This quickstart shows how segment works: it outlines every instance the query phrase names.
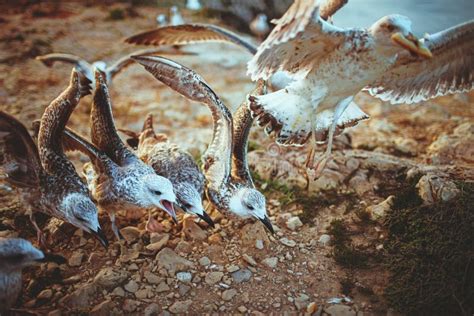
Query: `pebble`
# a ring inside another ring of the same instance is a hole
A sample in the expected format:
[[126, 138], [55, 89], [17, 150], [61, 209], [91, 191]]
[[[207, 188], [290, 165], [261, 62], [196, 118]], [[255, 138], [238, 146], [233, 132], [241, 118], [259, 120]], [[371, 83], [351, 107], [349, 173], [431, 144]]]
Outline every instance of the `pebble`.
[[250, 280], [252, 276], [252, 272], [250, 270], [246, 269], [240, 269], [240, 270], [233, 272], [231, 275], [233, 279], [236, 283], [240, 283], [245, 282]]
[[191, 289], [191, 287], [187, 285], [183, 284], [180, 284], [178, 287], [178, 291], [179, 295], [183, 296], [187, 294]]
[[294, 216], [294, 217], [289, 218], [286, 223], [287, 228], [293, 231], [295, 231], [299, 228], [303, 226], [303, 224], [298, 216]]
[[105, 316], [110, 315], [109, 311], [115, 307], [115, 304], [109, 299], [106, 300], [100, 303], [93, 307], [89, 314], [89, 315], [94, 316]]
[[111, 294], [115, 296], [123, 297], [125, 296], [125, 292], [123, 288], [122, 287], [118, 287], [114, 289]]
[[129, 313], [133, 312], [138, 308], [139, 304], [139, 302], [135, 300], [127, 299], [125, 299], [123, 304], [122, 307], [125, 312], [129, 312]]
[[230, 265], [226, 268], [229, 273], [232, 273], [237, 271], [241, 268], [239, 266], [232, 264]]
[[151, 304], [147, 306], [144, 310], [144, 316], [158, 316], [160, 313], [160, 308], [158, 304], [156, 303], [151, 303]]
[[188, 283], [191, 282], [192, 278], [192, 274], [189, 272], [179, 272], [176, 274], [176, 278], [180, 281], [184, 283]]
[[189, 308], [192, 304], [192, 301], [190, 300], [187, 300], [183, 301], [177, 301], [172, 304], [169, 309], [170, 312], [174, 314], [182, 314], [187, 312]]
[[383, 219], [387, 213], [388, 212], [389, 212], [393, 204], [395, 197], [392, 195], [387, 198], [387, 199], [376, 205], [371, 206], [367, 207], [367, 211], [370, 215], [373, 220], [378, 220]]
[[293, 240], [291, 240], [285, 237], [284, 237], [279, 240], [283, 245], [290, 247], [294, 247], [296, 246], [296, 242]]
[[310, 314], [308, 315], [313, 315], [318, 309], [318, 305], [314, 302], [310, 302], [312, 303], [309, 303], [306, 309], [306, 313]]
[[243, 260], [247, 262], [249, 264], [256, 267], [257, 263], [251, 256], [247, 254], [243, 254], [242, 259], [243, 257]]
[[133, 280], [132, 280], [128, 282], [124, 287], [125, 290], [131, 293], [135, 293], [139, 288], [139, 285]]
[[307, 305], [308, 305], [309, 297], [308, 295], [301, 293], [294, 301], [295, 305], [298, 310], [301, 310], [306, 309]]
[[319, 239], [318, 242], [320, 245], [325, 247], [330, 245], [331, 239], [330, 235], [326, 234], [322, 234]]
[[211, 264], [211, 260], [207, 257], [201, 257], [199, 260], [199, 264], [202, 266], [207, 266]]
[[137, 241], [139, 239], [141, 231], [136, 227], [132, 226], [121, 228], [120, 231], [126, 241], [130, 244]]
[[42, 291], [41, 291], [37, 296], [36, 298], [40, 300], [43, 299], [43, 300], [46, 299], [50, 299], [53, 295], [53, 291], [50, 289], [46, 289]]
[[174, 275], [176, 271], [182, 270], [186, 270], [194, 267], [194, 264], [190, 261], [182, 257], [175, 253], [172, 249], [168, 248], [164, 248], [157, 254], [155, 259], [158, 264], [158, 268], [164, 268], [172, 275]]
[[166, 282], [162, 282], [159, 284], [158, 285], [156, 289], [156, 292], [161, 293], [161, 292], [165, 292], [170, 290], [170, 288]]
[[341, 304], [336, 304], [325, 308], [325, 313], [329, 314], [330, 315], [351, 316], [355, 316], [357, 315], [356, 311], [352, 310], [353, 309], [349, 306]]
[[144, 278], [146, 279], [147, 283], [152, 284], [158, 284], [163, 281], [163, 278], [159, 277], [159, 276], [151, 272], [147, 271], [145, 271], [144, 274]]
[[264, 245], [263, 240], [259, 239], [258, 240], [257, 238], [255, 247], [260, 250], [264, 248]]
[[153, 242], [146, 246], [146, 249], [152, 251], [158, 251], [160, 250], [168, 243], [169, 239], [170, 238], [168, 234], [158, 234], [154, 233], [155, 237], [151, 240]]
[[238, 293], [237, 290], [233, 289], [229, 289], [224, 291], [223, 291], [222, 295], [222, 299], [225, 301], [229, 301], [233, 299], [237, 294]]
[[238, 307], [237, 310], [241, 313], [245, 313], [247, 310], [248, 309], [244, 306], [242, 305]]
[[276, 257], [270, 257], [263, 260], [262, 263], [268, 267], [273, 269], [274, 268], [276, 267], [278, 262], [278, 258]]
[[185, 236], [186, 236], [191, 239], [201, 241], [206, 240], [207, 236], [207, 234], [205, 230], [204, 230], [198, 225], [194, 222], [194, 218], [191, 216], [187, 216], [183, 221], [183, 229]]
[[85, 254], [80, 251], [79, 251], [72, 254], [68, 261], [69, 266], [73, 267], [77, 267], [81, 265], [84, 255]]
[[219, 282], [222, 278], [224, 274], [223, 272], [210, 272], [206, 274], [205, 281], [208, 285], [213, 285]]

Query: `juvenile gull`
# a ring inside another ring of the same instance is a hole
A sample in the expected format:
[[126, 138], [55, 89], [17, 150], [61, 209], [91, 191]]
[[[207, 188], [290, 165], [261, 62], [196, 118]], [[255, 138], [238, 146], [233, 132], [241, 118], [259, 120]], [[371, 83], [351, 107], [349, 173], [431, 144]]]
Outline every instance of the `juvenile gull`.
[[89, 145], [86, 140], [70, 130], [66, 131], [66, 137], [67, 146], [80, 150], [88, 155], [93, 163], [85, 166], [84, 171], [91, 191], [100, 208], [106, 211], [111, 219], [113, 231], [117, 238], [121, 239], [120, 233], [115, 222], [116, 212], [121, 210], [130, 211], [140, 210], [158, 207], [164, 210], [176, 221], [176, 216], [173, 205], [176, 201], [176, 197], [173, 191], [173, 186], [169, 180], [156, 174], [153, 168], [144, 163], [130, 150], [124, 144], [117, 133], [112, 113], [112, 106], [104, 74], [99, 70], [95, 70], [95, 77], [96, 86], [94, 91], [91, 115], [91, 134], [92, 142], [97, 148]]
[[[258, 218], [273, 234], [273, 228], [266, 212], [265, 197], [255, 189], [248, 167], [246, 158], [248, 134], [252, 121], [245, 101], [236, 113], [234, 122], [228, 109], [203, 79], [193, 71], [175, 62], [162, 57], [142, 56], [132, 57], [159, 80], [174, 90], [191, 100], [206, 104], [211, 112], [214, 126], [213, 137], [203, 158], [203, 168], [207, 182], [206, 193], [209, 200], [219, 211], [242, 218]], [[254, 93], [258, 94], [263, 92], [264, 84], [259, 81], [259, 85]]]
[[61, 145], [61, 136], [69, 117], [85, 91], [81, 86], [78, 73], [73, 70], [68, 88], [46, 108], [41, 120], [37, 147], [26, 129], [18, 120], [6, 113], [0, 111], [0, 143], [3, 148], [4, 158], [0, 170], [6, 181], [19, 188], [23, 199], [27, 202], [28, 211], [32, 223], [36, 230], [39, 243], [46, 248], [44, 237], [35, 220], [34, 212], [38, 211], [60, 219], [88, 232], [98, 238], [102, 245], [107, 246], [108, 242], [100, 227], [98, 220], [97, 209], [90, 197], [86, 186], [78, 175], [72, 163], [66, 158]]
[[204, 210], [202, 203], [202, 197], [205, 185], [205, 177], [191, 155], [182, 149], [177, 145], [170, 142], [165, 134], [156, 134], [153, 127], [153, 117], [150, 113], [145, 120], [142, 131], [140, 134], [128, 130], [118, 129], [130, 137], [127, 142], [137, 148], [136, 152], [137, 156], [154, 169], [156, 173], [170, 180], [173, 186], [177, 199], [177, 205], [183, 210], [188, 213], [196, 215], [214, 228], [214, 223], [210, 217]]
[[131, 55], [154, 54], [165, 55], [170, 54], [177, 55], [189, 54], [170, 47], [166, 48], [142, 50], [124, 56], [112, 64], [109, 65], [105, 62], [100, 60], [92, 63], [92, 64], [80, 57], [72, 54], [62, 53], [54, 53], [38, 56], [35, 58], [48, 67], [52, 67], [55, 62], [63, 62], [73, 64], [75, 68], [91, 82], [91, 88], [95, 88], [94, 68], [98, 68], [105, 73], [108, 85], [110, 86], [114, 77], [134, 62], [130, 58]]
[[0, 238], [0, 315], [4, 315], [15, 303], [21, 291], [22, 285], [22, 269], [26, 267], [42, 261], [46, 258], [43, 252], [33, 247], [29, 241], [19, 238]]

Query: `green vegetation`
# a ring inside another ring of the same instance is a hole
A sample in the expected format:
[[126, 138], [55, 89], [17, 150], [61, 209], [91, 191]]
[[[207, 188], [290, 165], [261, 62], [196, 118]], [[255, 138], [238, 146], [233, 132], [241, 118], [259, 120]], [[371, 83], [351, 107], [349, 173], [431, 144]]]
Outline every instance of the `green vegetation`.
[[474, 309], [474, 184], [458, 183], [462, 192], [461, 196], [449, 202], [429, 206], [423, 205], [416, 193], [416, 189], [413, 184], [396, 197], [394, 208], [387, 214], [385, 223], [389, 233], [388, 238], [384, 246], [387, 251], [386, 263], [391, 274], [390, 280], [385, 292], [386, 299], [392, 307], [404, 313], [416, 315], [473, 315]]

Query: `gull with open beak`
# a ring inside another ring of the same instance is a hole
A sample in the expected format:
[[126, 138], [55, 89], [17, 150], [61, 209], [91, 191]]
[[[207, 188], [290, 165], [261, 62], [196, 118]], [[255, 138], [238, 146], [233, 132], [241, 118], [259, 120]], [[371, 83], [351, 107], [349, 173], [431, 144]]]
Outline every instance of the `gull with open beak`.
[[[263, 194], [256, 190], [247, 164], [247, 149], [249, 132], [253, 121], [246, 101], [240, 106], [233, 116], [217, 95], [201, 77], [193, 71], [173, 61], [162, 57], [144, 56], [132, 57], [157, 79], [188, 99], [206, 104], [211, 112], [213, 120], [213, 137], [202, 159], [204, 172], [207, 182], [205, 191], [209, 201], [220, 211], [238, 218], [255, 218], [262, 222], [269, 231], [274, 233], [273, 227], [267, 215], [265, 198]], [[263, 81], [259, 81], [253, 94], [262, 94], [266, 86]]]
[[112, 229], [118, 240], [123, 238], [115, 222], [116, 212], [121, 210], [132, 211], [149, 210], [149, 222], [152, 221], [150, 208], [157, 207], [169, 214], [176, 223], [177, 221], [174, 206], [176, 199], [172, 184], [167, 178], [157, 175], [153, 169], [137, 157], [122, 141], [117, 133], [112, 112], [112, 106], [104, 73], [95, 69], [95, 81], [96, 85], [93, 96], [91, 115], [91, 134], [92, 144], [70, 129], [66, 130], [63, 139], [63, 145], [66, 150], [78, 150], [89, 156], [91, 163], [84, 165], [84, 173], [93, 196], [99, 207], [107, 212], [112, 222]]

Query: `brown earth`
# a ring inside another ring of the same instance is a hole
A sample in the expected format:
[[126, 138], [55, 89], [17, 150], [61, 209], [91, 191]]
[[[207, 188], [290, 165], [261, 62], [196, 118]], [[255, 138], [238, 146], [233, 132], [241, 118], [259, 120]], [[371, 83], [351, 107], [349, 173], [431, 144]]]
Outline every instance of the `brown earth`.
[[[389, 274], [377, 258], [383, 256], [386, 231], [380, 218], [386, 213], [389, 202], [373, 207], [406, 186], [415, 175], [426, 175], [427, 186], [420, 185], [420, 194], [427, 202], [448, 199], [457, 192], [450, 185], [454, 180], [473, 181], [474, 97], [473, 93], [437, 99], [417, 105], [392, 106], [361, 93], [355, 100], [372, 118], [337, 138], [334, 158], [322, 178], [307, 184], [302, 165], [307, 149], [266, 147], [272, 143], [259, 127], [252, 129], [249, 159], [260, 188], [267, 196], [268, 210], [277, 229], [276, 236], [269, 236], [259, 223], [233, 223], [216, 212], [211, 213], [218, 224], [212, 231], [188, 217], [176, 226], [156, 210], [155, 215], [162, 219], [163, 233], [151, 236], [144, 229], [144, 220], [127, 221], [123, 216], [118, 221], [129, 241], [125, 247], [115, 241], [106, 252], [96, 241], [67, 224], [42, 219], [52, 251], [70, 259], [67, 265], [46, 264], [27, 269], [24, 278], [24, 290], [16, 306], [18, 314], [31, 313], [58, 315], [68, 312], [75, 314], [93, 312], [99, 314], [222, 313], [278, 314], [323, 311], [332, 315], [393, 315], [382, 296]], [[79, 4], [43, 5], [24, 8], [4, 6], [0, 17], [0, 108], [16, 116], [27, 125], [40, 118], [45, 106], [61, 92], [67, 84], [71, 66], [60, 63], [49, 69], [33, 59], [35, 55], [53, 52], [75, 53], [90, 61], [99, 60], [112, 61], [137, 49], [123, 43], [122, 39], [143, 30], [153, 28], [158, 8], [150, 7], [127, 9], [125, 5], [85, 6]], [[211, 135], [211, 120], [207, 107], [186, 100], [157, 82], [139, 66], [133, 65], [115, 78], [111, 91], [117, 126], [138, 131], [146, 114], [152, 111], [156, 118], [156, 128], [198, 157], [203, 153]], [[199, 55], [171, 57], [200, 73], [233, 111], [254, 86], [245, 75], [245, 64], [250, 55], [236, 47], [220, 44], [186, 47]], [[35, 242], [35, 234], [24, 213], [24, 207], [9, 187], [4, 185], [0, 189], [0, 236], [22, 236]], [[331, 222], [343, 217], [351, 234], [351, 242], [371, 258], [367, 266], [336, 264], [333, 247], [319, 239], [327, 233]], [[70, 126], [87, 135], [90, 96], [83, 99], [71, 118]], [[111, 239], [113, 235], [106, 215], [102, 214], [100, 220]], [[73, 153], [72, 158], [79, 170], [86, 158]], [[327, 302], [332, 298], [343, 298], [345, 292], [351, 301], [334, 304]], [[122, 11], [124, 19], [109, 19], [114, 8]], [[188, 20], [201, 21], [202, 17], [185, 14]], [[249, 279], [239, 283], [241, 277], [248, 275]], [[435, 175], [442, 180], [433, 185]], [[154, 242], [154, 250], [146, 246]]]

